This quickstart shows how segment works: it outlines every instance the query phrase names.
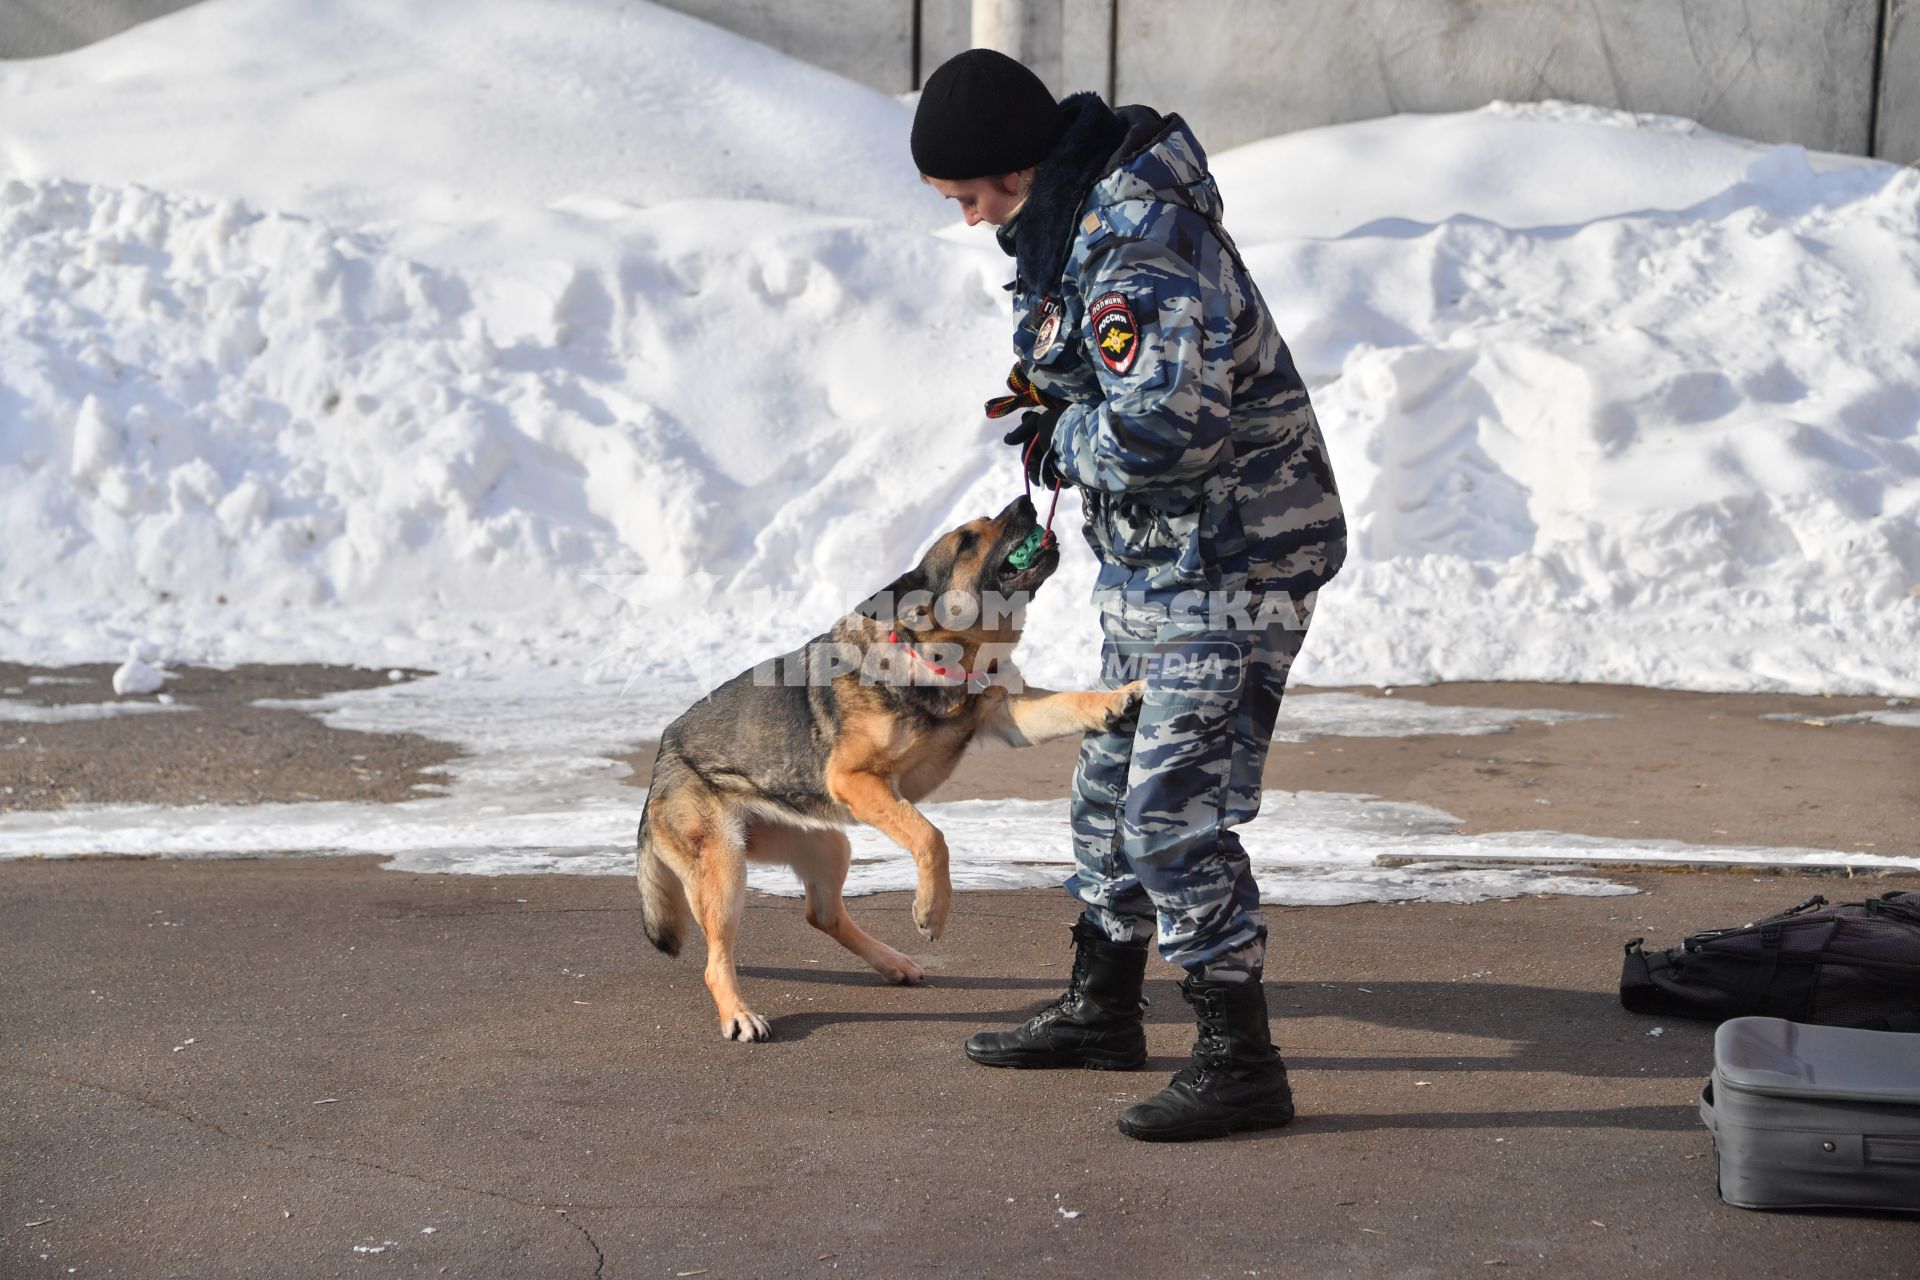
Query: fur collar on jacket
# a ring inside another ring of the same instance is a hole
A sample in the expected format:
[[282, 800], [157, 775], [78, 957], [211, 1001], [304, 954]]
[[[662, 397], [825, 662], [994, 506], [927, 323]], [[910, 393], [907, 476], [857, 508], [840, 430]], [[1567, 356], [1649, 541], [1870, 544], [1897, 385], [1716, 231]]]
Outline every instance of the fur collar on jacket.
[[1071, 94], [1059, 104], [1065, 124], [1061, 139], [1037, 169], [1030, 193], [1015, 218], [996, 233], [1003, 250], [1016, 259], [1017, 288], [1022, 291], [1049, 291], [1060, 276], [1073, 241], [1078, 213], [1094, 184], [1112, 170], [1130, 136], [1129, 122], [1106, 105], [1095, 92]]

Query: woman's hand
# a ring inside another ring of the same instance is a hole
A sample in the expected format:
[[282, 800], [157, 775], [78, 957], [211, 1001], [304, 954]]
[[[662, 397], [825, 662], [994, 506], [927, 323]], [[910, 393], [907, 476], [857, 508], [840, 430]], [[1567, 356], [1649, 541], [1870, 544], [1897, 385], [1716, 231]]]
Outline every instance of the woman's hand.
[[1054, 429], [1064, 409], [1064, 405], [1050, 404], [1043, 407], [1032, 409], [1023, 414], [1019, 424], [1002, 438], [1005, 443], [1019, 446], [1022, 450], [1023, 463], [1029, 483], [1034, 487], [1051, 488], [1063, 483], [1053, 445]]

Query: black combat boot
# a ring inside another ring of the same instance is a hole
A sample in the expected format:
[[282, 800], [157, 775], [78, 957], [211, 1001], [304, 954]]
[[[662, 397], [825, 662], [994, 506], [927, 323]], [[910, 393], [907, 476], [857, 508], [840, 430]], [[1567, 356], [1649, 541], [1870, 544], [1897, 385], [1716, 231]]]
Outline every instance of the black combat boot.
[[1180, 983], [1181, 996], [1194, 1008], [1199, 1028], [1190, 1061], [1159, 1094], [1126, 1110], [1117, 1122], [1127, 1135], [1146, 1141], [1186, 1141], [1219, 1137], [1238, 1131], [1281, 1127], [1293, 1118], [1294, 1110], [1284, 1064], [1270, 1041], [1264, 992], [1257, 973], [1245, 982], [1209, 981], [1191, 975]]
[[981, 1032], [967, 1039], [964, 1052], [973, 1061], [991, 1066], [1022, 1068], [1087, 1068], [1105, 1070], [1138, 1070], [1147, 1060], [1143, 1021], [1142, 986], [1148, 946], [1112, 943], [1100, 929], [1081, 919], [1071, 930], [1077, 953], [1066, 992], [1017, 1029], [1009, 1032]]

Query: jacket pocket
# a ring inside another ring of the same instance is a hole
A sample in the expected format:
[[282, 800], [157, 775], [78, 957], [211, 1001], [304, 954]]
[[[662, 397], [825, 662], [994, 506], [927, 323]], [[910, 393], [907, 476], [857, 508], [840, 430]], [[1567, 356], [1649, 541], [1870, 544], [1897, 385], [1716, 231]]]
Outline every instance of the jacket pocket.
[[1179, 557], [1163, 575], [1156, 575], [1152, 586], [1185, 590], [1200, 589], [1235, 592], [1247, 584], [1249, 539], [1244, 527], [1238, 502], [1227, 493], [1203, 496], [1191, 524], [1191, 531], [1181, 543]]
[[1096, 550], [1105, 558], [1127, 566], [1146, 570], [1146, 585], [1157, 590], [1238, 590], [1247, 586], [1254, 541], [1247, 531], [1237, 491], [1229, 475], [1209, 476], [1200, 489], [1168, 488], [1112, 492], [1082, 490], [1088, 528]]
[[1196, 551], [1201, 501], [1197, 495], [1177, 492], [1136, 491], [1101, 494], [1095, 523], [1101, 542], [1113, 560], [1134, 567], [1170, 566], [1183, 561]]

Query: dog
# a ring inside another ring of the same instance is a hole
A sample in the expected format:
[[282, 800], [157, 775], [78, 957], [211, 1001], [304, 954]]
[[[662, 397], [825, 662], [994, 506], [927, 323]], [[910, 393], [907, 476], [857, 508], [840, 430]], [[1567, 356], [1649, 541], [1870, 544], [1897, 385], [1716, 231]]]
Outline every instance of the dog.
[[919, 983], [925, 976], [913, 959], [871, 937], [852, 921], [841, 896], [852, 853], [844, 828], [858, 821], [881, 831], [911, 855], [918, 871], [912, 918], [924, 938], [938, 939], [946, 926], [952, 895], [947, 841], [913, 803], [938, 788], [976, 737], [1021, 746], [1108, 727], [1137, 712], [1143, 681], [1110, 690], [1056, 693], [1020, 686], [1010, 658], [1030, 595], [1060, 564], [1050, 536], [1029, 562], [1016, 554], [1038, 529], [1033, 504], [1024, 495], [992, 518], [975, 519], [941, 536], [914, 567], [806, 644], [723, 682], [664, 730], [638, 830], [637, 871], [646, 937], [664, 954], [678, 955], [692, 917], [708, 942], [705, 976], [726, 1039], [753, 1042], [770, 1039], [770, 1023], [745, 1005], [738, 987], [733, 951], [750, 861], [789, 865], [804, 883], [805, 919], [894, 983]]

